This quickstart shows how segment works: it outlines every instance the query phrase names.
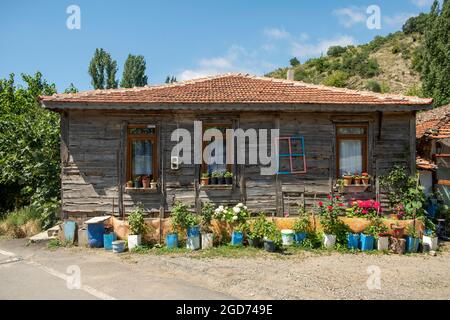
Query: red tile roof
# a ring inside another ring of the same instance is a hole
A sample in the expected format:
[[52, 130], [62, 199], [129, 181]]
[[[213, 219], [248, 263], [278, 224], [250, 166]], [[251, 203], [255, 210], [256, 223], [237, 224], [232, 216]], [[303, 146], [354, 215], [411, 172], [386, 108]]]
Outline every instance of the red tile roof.
[[320, 104], [331, 105], [335, 104], [346, 105], [428, 105], [432, 104], [432, 99], [426, 99], [396, 95], [390, 95], [308, 84], [303, 82], [284, 80], [240, 74], [227, 74], [164, 85], [143, 87], [139, 88], [98, 90], [64, 94], [57, 94], [50, 96], [44, 96], [40, 98], [44, 105], [76, 103], [85, 104]]
[[437, 139], [446, 138], [450, 137], [450, 105], [440, 107], [424, 112], [418, 113], [416, 120], [416, 138], [420, 138], [424, 136]]
[[433, 161], [422, 158], [418, 156], [416, 159], [416, 165], [417, 169], [422, 170], [433, 170], [437, 169], [437, 166]]

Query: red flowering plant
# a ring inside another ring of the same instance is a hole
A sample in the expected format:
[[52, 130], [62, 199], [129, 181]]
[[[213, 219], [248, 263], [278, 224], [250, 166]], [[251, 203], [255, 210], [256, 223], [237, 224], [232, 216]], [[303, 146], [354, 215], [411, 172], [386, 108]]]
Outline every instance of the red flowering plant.
[[327, 196], [327, 201], [323, 202], [324, 201], [320, 201], [317, 203], [320, 215], [324, 217], [336, 217], [343, 214], [345, 211], [345, 206], [340, 196], [336, 196], [334, 197], [330, 195]]
[[381, 213], [381, 206], [380, 202], [373, 200], [355, 200], [357, 201], [352, 200], [349, 204], [349, 208], [346, 210], [347, 214], [348, 217], [373, 218], [377, 217], [379, 213], [380, 211]]

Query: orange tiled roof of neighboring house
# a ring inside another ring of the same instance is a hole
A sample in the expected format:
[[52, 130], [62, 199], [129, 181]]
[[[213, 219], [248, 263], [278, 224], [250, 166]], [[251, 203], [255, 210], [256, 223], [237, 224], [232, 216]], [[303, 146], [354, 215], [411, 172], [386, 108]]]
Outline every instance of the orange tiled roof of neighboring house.
[[244, 74], [227, 74], [169, 84], [137, 88], [121, 89], [94, 90], [77, 93], [59, 94], [41, 97], [40, 100], [45, 104], [66, 104], [70, 103], [89, 104], [232, 104], [323, 104], [328, 105], [333, 104], [350, 105], [428, 105], [432, 104], [432, 99], [383, 94], [317, 85], [294, 81], [253, 76]]
[[416, 137], [419, 138], [423, 137], [425, 135], [428, 137], [437, 139], [450, 137], [450, 104], [448, 105], [437, 108], [424, 112], [418, 113], [416, 120]]
[[417, 169], [422, 170], [433, 170], [437, 169], [437, 166], [433, 161], [422, 158], [418, 156], [417, 158], [416, 156], [416, 165]]

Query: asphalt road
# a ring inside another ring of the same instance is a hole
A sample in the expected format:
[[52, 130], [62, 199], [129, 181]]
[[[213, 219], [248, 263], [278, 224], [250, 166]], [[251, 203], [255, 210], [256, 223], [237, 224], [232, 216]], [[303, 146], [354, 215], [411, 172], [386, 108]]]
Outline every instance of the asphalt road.
[[168, 276], [160, 276], [151, 270], [136, 270], [134, 266], [119, 261], [112, 256], [104, 255], [106, 253], [86, 255], [81, 251], [60, 249], [55, 252], [50, 251], [43, 245], [34, 245], [27, 246], [25, 240], [0, 240], [0, 299], [110, 299], [232, 299], [232, 297], [205, 287], [198, 283], [186, 282], [181, 279]]

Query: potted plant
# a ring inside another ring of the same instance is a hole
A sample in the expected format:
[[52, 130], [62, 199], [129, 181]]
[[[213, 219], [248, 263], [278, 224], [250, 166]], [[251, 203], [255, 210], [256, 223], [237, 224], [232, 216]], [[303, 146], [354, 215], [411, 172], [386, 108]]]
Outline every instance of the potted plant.
[[322, 226], [324, 239], [323, 240], [323, 244], [326, 249], [331, 249], [335, 247], [336, 241], [335, 227], [335, 220], [334, 218], [326, 217], [322, 217], [320, 221]]
[[146, 175], [144, 176], [143, 176], [141, 180], [142, 182], [142, 187], [145, 189], [149, 188], [150, 180], [148, 176]]
[[152, 179], [150, 183], [150, 189], [155, 190], [157, 189], [157, 183], [156, 181]]
[[361, 181], [363, 185], [368, 186], [369, 184], [370, 178], [371, 178], [369, 174], [365, 172], [361, 174]]
[[128, 188], [133, 188], [133, 181], [129, 180], [131, 181], [127, 181], [126, 186]]
[[374, 248], [375, 241], [375, 237], [378, 233], [378, 229], [376, 225], [371, 224], [365, 229], [361, 235], [360, 242], [361, 250], [364, 251], [372, 251]]
[[347, 248], [349, 249], [353, 249], [355, 250], [359, 248], [360, 234], [351, 233], [350, 231], [347, 236]]
[[311, 229], [309, 217], [307, 215], [303, 215], [298, 218], [295, 222], [293, 227], [294, 233], [294, 238], [296, 243], [299, 244], [305, 240], [307, 236]]
[[214, 206], [211, 202], [207, 202], [202, 205], [201, 216], [201, 248], [204, 249], [208, 249], [213, 247], [214, 234], [213, 233], [211, 229], [211, 223], [214, 213]]
[[376, 246], [378, 251], [387, 251], [389, 248], [389, 236], [388, 229], [383, 223], [381, 218], [375, 218], [373, 224], [376, 228], [375, 233]]
[[179, 201], [177, 201], [174, 205], [171, 211], [172, 221], [174, 221], [176, 226], [181, 230], [185, 230], [187, 234], [186, 247], [192, 250], [196, 250], [200, 248], [200, 229], [198, 216], [197, 216], [189, 211], [189, 207], [185, 204]]
[[353, 175], [350, 173], [349, 172], [345, 173], [342, 177], [342, 178], [344, 186], [348, 186], [352, 185]]
[[201, 179], [200, 179], [202, 187], [203, 186], [205, 186], [209, 184], [209, 174], [207, 173], [202, 173], [201, 175]]
[[415, 224], [412, 224], [408, 226], [407, 230], [406, 247], [406, 251], [410, 253], [416, 253], [418, 252], [420, 240], [419, 239], [419, 235], [414, 225]]
[[222, 221], [226, 221], [233, 229], [232, 234], [232, 238], [231, 245], [242, 245], [243, 243], [244, 232], [248, 230], [247, 220], [250, 216], [247, 206], [242, 203], [238, 203], [237, 205], [231, 208], [220, 206], [216, 209], [214, 214], [216, 219]]
[[400, 225], [399, 222], [398, 222], [391, 224], [391, 228], [393, 233], [393, 237], [399, 239], [403, 237], [404, 233], [404, 231], [405, 227]]
[[225, 184], [224, 172], [218, 172], [217, 175], [218, 180], [218, 184], [222, 185]]
[[224, 173], [225, 184], [230, 185], [232, 184], [233, 177], [233, 173], [228, 171]]
[[142, 234], [146, 232], [146, 228], [143, 211], [143, 206], [140, 202], [128, 217], [128, 223], [130, 227], [130, 233], [128, 236], [128, 247], [130, 251], [137, 246], [141, 245], [142, 239]]
[[262, 247], [263, 243], [264, 234], [267, 222], [266, 215], [264, 212], [261, 212], [258, 217], [249, 229], [249, 231], [247, 234], [250, 247], [251, 246], [257, 248]]
[[133, 181], [133, 184], [134, 188], [141, 188], [141, 178], [140, 176], [136, 176]]
[[424, 251], [435, 250], [437, 250], [439, 246], [438, 242], [438, 238], [436, 234], [436, 226], [431, 219], [426, 216], [422, 218], [425, 228], [425, 230], [422, 239], [422, 243]]
[[354, 185], [359, 185], [357, 186], [361, 185], [361, 176], [360, 176], [357, 174], [356, 173], [353, 177]]
[[323, 242], [325, 248], [330, 249], [335, 246], [338, 234], [340, 235], [341, 242], [343, 237], [345, 242], [345, 237], [347, 233], [346, 228], [347, 228], [338, 218], [341, 213], [345, 212], [344, 205], [341, 200], [342, 199], [338, 196], [327, 195], [329, 201], [325, 205], [321, 200], [318, 204], [320, 216], [321, 216], [320, 221], [324, 237]]
[[221, 174], [217, 171], [213, 171], [215, 172], [212, 172], [210, 182], [213, 185], [217, 185], [218, 183], [218, 178], [220, 175]]
[[270, 252], [274, 252], [279, 248], [281, 247], [282, 241], [282, 236], [276, 225], [273, 221], [267, 223], [265, 227], [264, 238], [264, 247], [266, 251]]

